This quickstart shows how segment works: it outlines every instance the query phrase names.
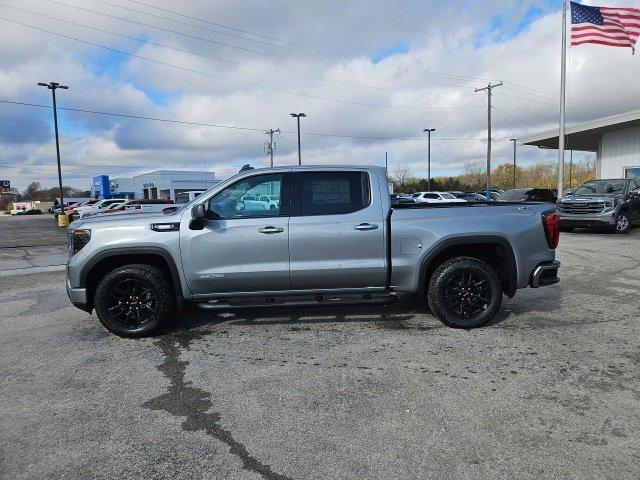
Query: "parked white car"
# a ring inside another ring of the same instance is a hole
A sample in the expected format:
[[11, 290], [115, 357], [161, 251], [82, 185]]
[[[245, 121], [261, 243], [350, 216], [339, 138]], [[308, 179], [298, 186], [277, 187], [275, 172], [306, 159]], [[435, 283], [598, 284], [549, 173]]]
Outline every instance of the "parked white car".
[[74, 213], [74, 219], [80, 218], [84, 218], [87, 214], [101, 211], [110, 207], [111, 205], [126, 202], [126, 199], [119, 198], [115, 199], [111, 198], [112, 199], [104, 199], [99, 201], [92, 205], [89, 205], [77, 208]]
[[457, 198], [456, 196], [448, 192], [418, 192], [413, 194], [413, 198], [416, 203], [467, 203], [466, 200]]
[[280, 197], [276, 195], [262, 195], [257, 198], [258, 201], [266, 203], [268, 205], [268, 209], [273, 210], [278, 209], [280, 204], [279, 199]]
[[204, 193], [204, 190], [199, 190], [197, 191], [188, 191], [180, 192], [176, 194], [176, 199], [175, 204], [185, 204], [190, 202], [196, 198], [201, 194]]

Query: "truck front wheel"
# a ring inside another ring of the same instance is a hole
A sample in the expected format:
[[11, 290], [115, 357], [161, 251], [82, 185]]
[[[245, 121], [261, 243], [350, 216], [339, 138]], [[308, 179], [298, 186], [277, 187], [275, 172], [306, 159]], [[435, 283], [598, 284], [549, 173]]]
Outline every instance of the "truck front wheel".
[[631, 228], [631, 224], [627, 215], [626, 211], [621, 211], [618, 216], [616, 220], [615, 233], [622, 234], [630, 233], [629, 232]]
[[489, 322], [500, 308], [503, 296], [499, 278], [495, 270], [487, 263], [472, 257], [456, 257], [446, 261], [436, 269], [430, 280], [427, 295], [428, 305], [444, 324], [456, 328], [470, 328], [479, 327]]
[[96, 312], [101, 323], [111, 332], [123, 337], [140, 337], [147, 336], [155, 332], [173, 314], [172, 286], [165, 272], [157, 267], [144, 264], [130, 264], [118, 268], [110, 272], [101, 280], [96, 289], [94, 301]]

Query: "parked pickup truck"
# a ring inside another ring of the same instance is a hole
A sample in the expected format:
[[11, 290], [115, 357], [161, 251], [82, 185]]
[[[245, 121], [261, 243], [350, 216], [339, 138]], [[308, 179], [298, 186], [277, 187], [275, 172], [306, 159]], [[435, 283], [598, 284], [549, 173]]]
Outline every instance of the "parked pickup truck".
[[561, 199], [558, 203], [558, 207], [561, 217], [561, 228], [566, 231], [570, 231], [575, 228], [596, 227], [608, 227], [621, 234], [628, 233], [633, 225], [640, 225], [640, 179], [604, 179], [600, 180], [587, 181], [569, 195]]
[[[223, 309], [272, 306], [330, 305], [340, 303], [385, 304], [393, 302], [401, 291], [417, 294], [420, 301], [449, 326], [463, 328], [477, 327], [489, 323], [501, 306], [503, 294], [512, 297], [519, 288], [556, 284], [559, 264], [554, 257], [559, 238], [559, 216], [552, 205], [537, 203], [479, 203], [399, 204], [391, 208], [385, 169], [377, 167], [351, 167], [317, 166], [246, 170], [220, 183], [186, 205], [159, 213], [124, 216], [107, 215], [73, 222], [69, 229], [68, 295], [74, 305], [90, 313], [95, 309], [102, 324], [117, 335], [131, 337], [151, 334], [183, 307], [185, 301], [196, 302], [204, 309]], [[243, 202], [243, 196], [271, 195], [278, 200], [276, 209], [255, 208], [255, 202]]]

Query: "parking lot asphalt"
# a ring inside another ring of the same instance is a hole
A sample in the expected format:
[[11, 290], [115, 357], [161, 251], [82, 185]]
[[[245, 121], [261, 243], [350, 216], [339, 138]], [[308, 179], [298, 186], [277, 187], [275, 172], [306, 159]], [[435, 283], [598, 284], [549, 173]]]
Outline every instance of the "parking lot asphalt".
[[68, 259], [67, 244], [67, 233], [66, 228], [59, 228], [53, 215], [43, 214], [35, 216], [18, 216], [0, 215], [0, 276], [11, 275], [24, 271], [31, 272], [53, 270], [62, 270]]
[[63, 272], [0, 277], [0, 369], [1, 373], [0, 476], [7, 479], [168, 478], [174, 479], [315, 478], [349, 479], [434, 478], [637, 479], [640, 475], [640, 252], [638, 235], [563, 233], [559, 250], [561, 284], [552, 287], [522, 290], [512, 299], [506, 299], [494, 325], [469, 331], [446, 328], [409, 297], [390, 307], [276, 310], [246, 313], [209, 313], [190, 308], [159, 337], [127, 341], [107, 333], [94, 317], [72, 307], [65, 296]]

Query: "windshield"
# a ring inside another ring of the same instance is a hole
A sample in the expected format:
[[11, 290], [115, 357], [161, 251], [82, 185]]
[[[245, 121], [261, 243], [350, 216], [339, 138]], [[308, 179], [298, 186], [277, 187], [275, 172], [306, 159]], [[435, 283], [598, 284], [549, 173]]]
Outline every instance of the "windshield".
[[606, 194], [619, 193], [624, 192], [625, 186], [625, 182], [621, 180], [601, 180], [597, 181], [586, 182], [575, 191], [572, 195], [583, 195]]
[[513, 201], [522, 200], [524, 199], [527, 192], [527, 190], [509, 190], [500, 195], [499, 200], [502, 201]]
[[440, 193], [441, 197], [447, 199], [456, 199], [456, 198], [453, 194], [447, 193]]

